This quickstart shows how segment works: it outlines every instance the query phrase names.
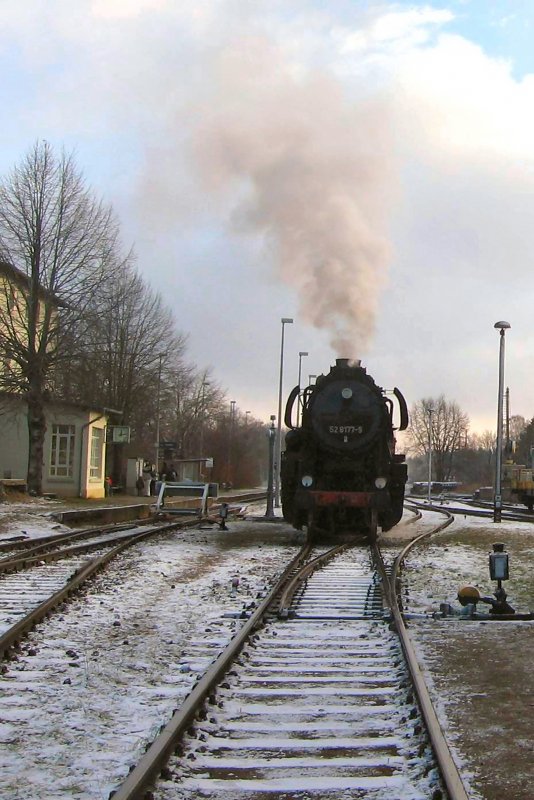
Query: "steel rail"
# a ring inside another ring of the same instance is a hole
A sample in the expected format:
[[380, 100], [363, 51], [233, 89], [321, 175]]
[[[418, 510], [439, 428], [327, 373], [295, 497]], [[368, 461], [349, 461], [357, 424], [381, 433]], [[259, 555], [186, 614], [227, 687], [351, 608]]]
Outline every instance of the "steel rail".
[[[412, 507], [404, 503], [404, 509], [415, 515], [405, 523], [403, 524], [407, 525], [412, 524], [422, 518], [422, 514], [418, 507]], [[404, 523], [399, 523], [402, 524]]]
[[[50, 548], [54, 545], [61, 545], [79, 537], [82, 532], [77, 532], [72, 538], [69, 533], [64, 539], [58, 538], [52, 542], [48, 542], [47, 549], [43, 546], [25, 551], [22, 555], [7, 557], [0, 560], [0, 574], [21, 571], [44, 562], [56, 561], [69, 556], [98, 548], [112, 543], [112, 538], [109, 542], [91, 541], [55, 550]], [[193, 528], [198, 526], [199, 522], [198, 517], [183, 518], [179, 521], [158, 523], [155, 517], [151, 520], [141, 520], [139, 525], [136, 520], [131, 524], [121, 523], [117, 526], [105, 526], [101, 528], [85, 529], [83, 533], [83, 539], [100, 534], [104, 535], [115, 532], [120, 534], [130, 529], [158, 525], [152, 528], [146, 533], [151, 534], [163, 533], [168, 530]], [[131, 536], [141, 535], [144, 531], [140, 531]]]
[[142, 800], [149, 785], [155, 780], [170, 757], [176, 749], [183, 735], [195, 717], [202, 705], [227, 671], [251, 634], [261, 625], [266, 614], [293, 571], [309, 554], [312, 545], [306, 543], [286, 568], [276, 583], [251, 616], [192, 690], [180, 707], [176, 709], [170, 721], [163, 729], [147, 750], [145, 754], [120, 786], [108, 796], [114, 800]]
[[453, 514], [450, 510], [441, 508], [431, 508], [434, 512], [443, 514], [447, 519], [442, 524], [428, 531], [424, 532], [407, 543], [397, 556], [394, 562], [391, 578], [392, 584], [395, 585], [404, 559], [408, 552], [418, 543], [427, 538], [440, 532], [448, 527], [454, 520]]
[[[154, 513], [152, 517], [135, 519], [111, 524], [67, 531], [60, 533], [49, 534], [32, 539], [8, 539], [0, 541], [0, 552], [23, 550], [28, 553], [41, 551], [58, 542], [66, 542], [102, 532], [117, 530], [126, 530], [132, 527], [139, 527], [146, 525], [153, 524], [156, 518]], [[225, 495], [218, 498], [221, 502], [239, 503], [242, 501], [246, 503], [266, 499], [266, 491], [256, 491], [239, 494]], [[221, 503], [216, 503], [212, 508], [217, 508]], [[196, 523], [199, 517], [195, 516]], [[182, 519], [182, 525], [186, 521]]]
[[[95, 540], [55, 550], [50, 550], [34, 554], [21, 556], [13, 559], [5, 559], [0, 562], [0, 575], [3, 574], [23, 571], [37, 565], [57, 561], [79, 554], [88, 553], [92, 550], [99, 549], [113, 543], [113, 539], [108, 542]], [[131, 534], [132, 537], [137, 534]], [[127, 533], [126, 537], [130, 538]]]
[[[485, 511], [482, 507], [478, 508], [474, 507], [470, 508], [457, 508], [453, 506], [448, 506], [447, 510], [453, 514], [483, 518], [487, 518], [491, 519], [493, 516], [493, 511], [489, 509]], [[528, 511], [524, 512], [520, 510], [513, 512], [503, 508], [502, 517], [503, 521], [513, 521], [534, 523], [534, 516], [530, 516]], [[410, 501], [414, 506], [423, 510], [440, 511], [444, 511], [442, 506], [424, 504], [411, 499]]]
[[89, 537], [98, 533], [122, 529], [126, 530], [134, 526], [140, 526], [143, 524], [151, 524], [152, 520], [143, 519], [120, 523], [68, 531], [57, 534], [50, 534], [36, 538], [13, 541], [7, 540], [0, 542], [0, 552], [11, 550], [15, 551], [22, 550], [26, 553], [39, 552], [58, 543], [70, 541], [85, 537]]
[[16, 646], [24, 635], [43, 619], [86, 581], [123, 550], [142, 540], [180, 526], [175, 524], [134, 534], [104, 554], [93, 559], [79, 569], [69, 578], [64, 586], [44, 601], [5, 632], [0, 638], [0, 658], [4, 658], [6, 653], [12, 648]]
[[338, 554], [349, 548], [349, 543], [343, 543], [332, 548], [301, 567], [289, 582], [283, 591], [279, 602], [278, 617], [282, 619], [287, 619], [289, 615], [289, 609], [294, 596], [299, 587], [314, 571], [322, 566]]
[[437, 762], [439, 771], [448, 793], [449, 800], [468, 800], [468, 796], [447, 742], [445, 738], [419, 665], [416, 653], [399, 606], [398, 597], [398, 574], [402, 563], [407, 553], [420, 541], [445, 529], [455, 519], [451, 513], [442, 509], [433, 509], [448, 516], [445, 522], [433, 529], [415, 538], [405, 546], [395, 560], [391, 576], [387, 575], [378, 543], [373, 549], [373, 554], [381, 574], [386, 596], [412, 680], [415, 691]]

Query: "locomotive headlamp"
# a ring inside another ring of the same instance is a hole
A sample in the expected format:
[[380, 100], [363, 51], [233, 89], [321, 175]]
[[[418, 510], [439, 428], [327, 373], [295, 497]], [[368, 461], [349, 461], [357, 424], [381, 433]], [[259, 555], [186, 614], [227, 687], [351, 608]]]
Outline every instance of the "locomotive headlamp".
[[377, 477], [375, 480], [375, 485], [377, 489], [384, 489], [387, 483], [387, 479], [384, 477]]
[[353, 395], [353, 390], [348, 387], [344, 388], [343, 388], [341, 393], [343, 398], [346, 399], [350, 399]]
[[308, 487], [310, 487], [313, 483], [313, 477], [309, 475], [304, 475], [301, 480], [302, 485], [307, 488]]

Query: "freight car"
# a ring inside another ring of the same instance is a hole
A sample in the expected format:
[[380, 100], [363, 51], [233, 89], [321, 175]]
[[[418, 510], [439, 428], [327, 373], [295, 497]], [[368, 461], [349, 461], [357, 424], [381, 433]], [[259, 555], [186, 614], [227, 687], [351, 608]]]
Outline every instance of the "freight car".
[[503, 465], [503, 478], [502, 487], [503, 499], [509, 499], [505, 496], [508, 494], [511, 500], [525, 505], [531, 512], [534, 508], [534, 468], [528, 468], [524, 465], [518, 465], [508, 461]]
[[[359, 534], [372, 539], [376, 536], [378, 525], [384, 532], [394, 526], [402, 516], [407, 470], [404, 454], [396, 454], [393, 415], [394, 403], [367, 373], [359, 361], [351, 362], [347, 359], [338, 359], [327, 375], [322, 375], [301, 394], [298, 385], [290, 393], [285, 410], [286, 440], [281, 462], [281, 498], [284, 518], [299, 530], [306, 525], [309, 540]], [[398, 430], [405, 430], [408, 424], [407, 402], [396, 387], [392, 393], [398, 403], [400, 414]], [[302, 419], [299, 428], [292, 424], [295, 402], [302, 403]]]

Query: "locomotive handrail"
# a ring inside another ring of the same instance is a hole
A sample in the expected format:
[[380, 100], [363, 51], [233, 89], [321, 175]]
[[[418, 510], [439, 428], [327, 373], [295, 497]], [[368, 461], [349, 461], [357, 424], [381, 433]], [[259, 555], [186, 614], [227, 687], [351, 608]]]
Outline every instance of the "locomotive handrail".
[[400, 390], [396, 387], [394, 387], [393, 392], [399, 404], [400, 420], [399, 431], [403, 431], [408, 427], [409, 421], [409, 417], [407, 405], [406, 401], [403, 395]]
[[287, 401], [285, 410], [284, 419], [284, 423], [286, 427], [290, 429], [294, 429], [292, 422], [292, 413], [294, 402], [296, 398], [300, 393], [300, 386], [298, 385], [293, 388], [290, 394]]

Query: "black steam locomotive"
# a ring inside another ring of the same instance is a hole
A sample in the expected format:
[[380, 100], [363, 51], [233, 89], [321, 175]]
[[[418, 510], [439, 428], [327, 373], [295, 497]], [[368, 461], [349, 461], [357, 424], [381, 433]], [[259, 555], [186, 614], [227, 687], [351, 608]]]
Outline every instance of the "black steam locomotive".
[[[292, 391], [286, 404], [285, 425], [289, 428], [281, 464], [281, 497], [284, 518], [298, 529], [307, 526], [309, 540], [358, 533], [374, 539], [379, 525], [384, 532], [395, 525], [402, 516], [407, 470], [404, 454], [395, 454], [395, 441], [393, 421], [393, 402], [365, 371], [359, 361], [350, 363], [348, 359], [338, 359], [328, 374], [319, 376], [315, 384], [306, 388], [301, 395], [298, 385]], [[393, 393], [398, 402], [400, 414], [399, 430], [405, 430], [408, 424], [407, 402], [396, 387]], [[295, 401], [302, 403], [302, 419], [299, 428], [292, 424]]]

